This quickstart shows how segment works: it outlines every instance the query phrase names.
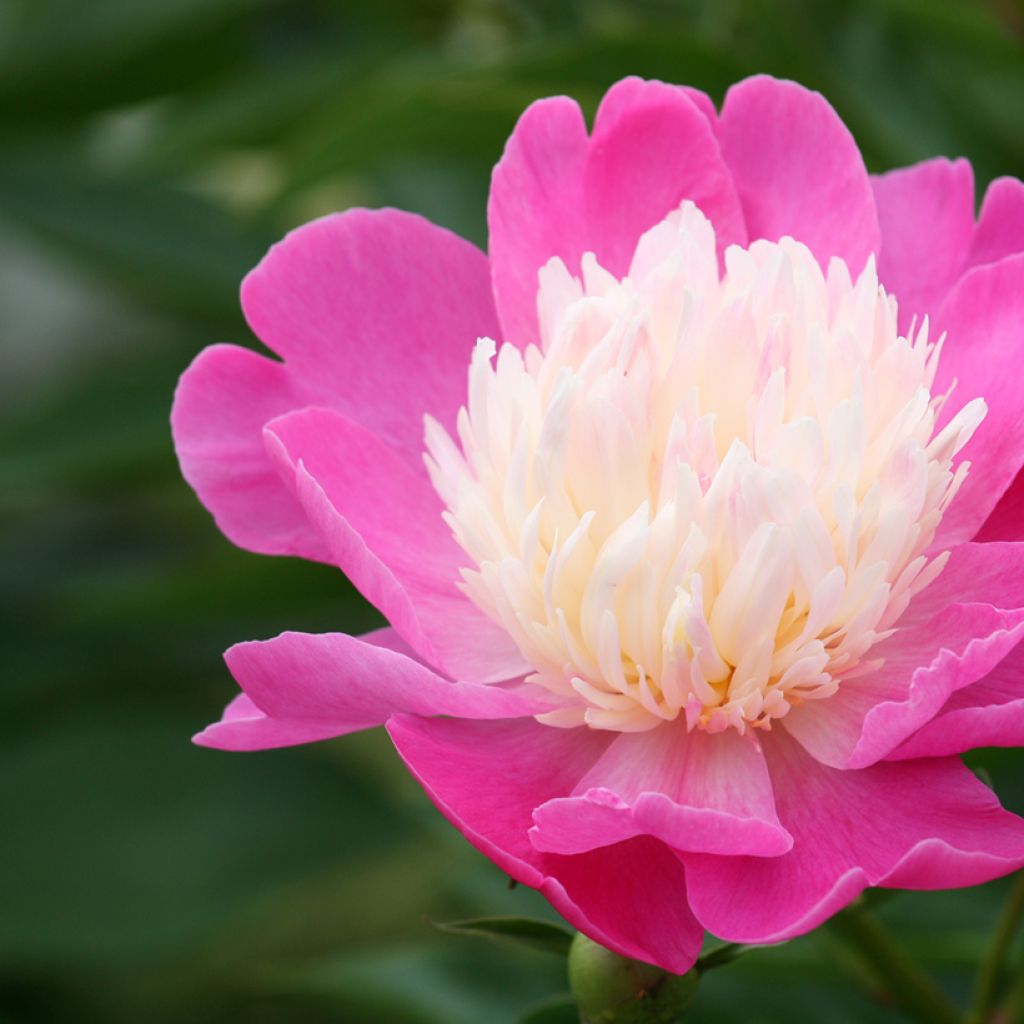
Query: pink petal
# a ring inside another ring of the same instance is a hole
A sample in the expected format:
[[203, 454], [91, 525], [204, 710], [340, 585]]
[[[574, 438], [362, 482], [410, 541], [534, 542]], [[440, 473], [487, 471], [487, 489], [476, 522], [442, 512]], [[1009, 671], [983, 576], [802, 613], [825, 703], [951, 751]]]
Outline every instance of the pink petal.
[[625, 273], [639, 236], [686, 199], [694, 200], [714, 223], [721, 246], [746, 240], [739, 204], [704, 103], [678, 87], [628, 77], [614, 86], [603, 99], [590, 140], [578, 105], [563, 96], [532, 103], [519, 120], [493, 176], [488, 211], [494, 292], [506, 340], [522, 345], [538, 339], [536, 304], [539, 269], [556, 255], [576, 274], [583, 253], [592, 250], [612, 273]]
[[364, 596], [378, 607], [402, 638], [427, 660], [452, 677], [484, 682], [521, 676], [527, 668], [507, 633], [481, 613], [456, 587], [463, 558], [441, 517], [441, 503], [424, 474], [416, 473], [381, 439], [336, 411], [309, 408], [274, 421], [265, 428], [269, 452], [327, 546], [331, 560], [342, 569]]
[[1024, 472], [1019, 472], [975, 537], [979, 541], [1024, 541]]
[[963, 269], [974, 232], [974, 184], [972, 166], [964, 159], [953, 161], [938, 157], [910, 167], [898, 169], [872, 179], [881, 233], [881, 248], [878, 261], [879, 278], [888, 293], [896, 296], [899, 304], [901, 330], [907, 330], [915, 316], [919, 324], [924, 314], [933, 316]]
[[291, 554], [321, 561], [329, 559], [325, 544], [309, 523], [299, 503], [281, 481], [267, 457], [261, 432], [266, 421], [314, 400], [314, 391], [295, 378], [284, 365], [236, 346], [220, 345], [205, 349], [183, 375], [178, 385], [170, 422], [182, 473], [226, 536], [242, 548], [268, 554]]
[[611, 87], [597, 111], [584, 178], [584, 208], [591, 245], [605, 269], [619, 276], [627, 274], [639, 237], [685, 199], [693, 201], [714, 224], [720, 253], [730, 244], [746, 242], [746, 230], [735, 190], [707, 117], [687, 93], [675, 86], [629, 77]]
[[932, 889], [974, 885], [1007, 873], [1024, 864], [1024, 821], [1001, 808], [994, 794], [955, 758], [879, 764], [859, 771], [837, 771], [822, 766], [781, 733], [764, 742], [780, 817], [795, 839], [792, 852], [775, 858], [686, 855], [688, 893], [695, 915], [710, 932], [730, 941], [776, 942], [807, 932], [847, 904], [867, 886]]
[[272, 249], [242, 284], [242, 305], [250, 325], [259, 338], [287, 361], [293, 374], [333, 397], [329, 404], [388, 441], [418, 469], [423, 449], [423, 414], [430, 413], [449, 429], [454, 427], [455, 414], [466, 398], [467, 369], [473, 345], [481, 335], [499, 339], [486, 257], [470, 243], [416, 215], [390, 209], [375, 211], [356, 209], [317, 220], [294, 231]]
[[944, 419], [970, 399], [981, 395], [988, 405], [988, 415], [960, 455], [971, 463], [970, 474], [943, 519], [936, 545], [947, 546], [975, 535], [1013, 481], [1024, 460], [1024, 404], [1018, 370], [1024, 355], [1024, 254], [969, 270], [954, 288], [939, 313], [937, 327], [948, 334], [932, 393], [940, 395], [955, 384], [955, 393], [944, 414]]
[[773, 241], [788, 235], [807, 245], [824, 268], [834, 255], [845, 260], [853, 274], [859, 274], [870, 254], [879, 252], [879, 226], [870, 182], [855, 140], [824, 97], [790, 81], [782, 81], [761, 75], [736, 84], [728, 91], [720, 118], [719, 139], [741, 201], [750, 240], [764, 238]]
[[1024, 252], [1024, 183], [1014, 178], [1004, 177], [994, 180], [989, 186], [985, 194], [967, 263], [968, 267], [995, 262], [1007, 256]]
[[269, 717], [257, 707], [245, 693], [240, 693], [226, 707], [220, 721], [211, 724], [193, 737], [193, 742], [200, 746], [221, 750], [245, 752], [293, 746], [332, 738], [349, 730], [329, 722]]
[[1024, 595], [1020, 586], [1024, 573], [1024, 544], [965, 544], [955, 550], [941, 576], [916, 598], [898, 624], [897, 633], [871, 650], [871, 657], [885, 658], [883, 666], [872, 674], [849, 680], [828, 700], [808, 702], [788, 713], [781, 723], [820, 762], [838, 768], [861, 768], [885, 757], [937, 714], [952, 693], [981, 679], [1000, 662], [1024, 634]]
[[703, 935], [687, 906], [685, 879], [681, 863], [664, 845], [646, 836], [571, 857], [538, 852], [527, 837], [534, 809], [545, 801], [569, 793], [607, 746], [612, 736], [588, 729], [563, 730], [542, 726], [531, 720], [484, 723], [396, 716], [388, 722], [388, 730], [401, 756], [445, 816], [482, 852], [513, 878], [540, 891], [573, 926], [612, 950], [681, 973], [693, 966]]
[[470, 244], [416, 216], [394, 211], [354, 210], [301, 227], [275, 246], [243, 284], [243, 304], [253, 329], [288, 362], [283, 364], [233, 346], [215, 346], [201, 353], [180, 380], [171, 420], [182, 472], [225, 534], [242, 548], [272, 554], [293, 554], [322, 561], [328, 557], [324, 542], [310, 526], [292, 492], [282, 484], [267, 457], [260, 431], [269, 420], [308, 405], [334, 406], [391, 441], [416, 472], [422, 472], [423, 412], [430, 411], [449, 427], [465, 398], [467, 365], [478, 335], [498, 336], [486, 258]]
[[943, 756], [962, 753], [979, 747], [1011, 747], [1024, 746], [1024, 645], [1019, 645], [991, 672], [980, 681], [953, 694], [936, 717], [916, 733], [889, 757], [895, 759]]
[[708, 95], [695, 87], [683, 85], [677, 87], [687, 96], [708, 120], [714, 130], [717, 126], [718, 118], [717, 110], [714, 103]]
[[731, 731], [714, 737], [700, 731], [689, 733], [677, 724], [666, 724], [650, 732], [620, 734], [576, 786], [571, 795], [547, 801], [534, 812], [531, 839], [538, 850], [571, 855], [641, 835], [650, 835], [679, 850], [723, 854], [779, 855], [791, 849], [792, 837], [779, 825], [764, 757], [752, 742]]
[[196, 742], [228, 749], [262, 749], [336, 736], [380, 725], [396, 712], [476, 718], [503, 718], [530, 715], [550, 710], [549, 702], [532, 700], [499, 687], [445, 680], [415, 660], [375, 642], [378, 633], [361, 639], [342, 634], [310, 634], [287, 632], [271, 640], [242, 643], [229, 649], [224, 658], [245, 696], [230, 703], [221, 722], [202, 732]]

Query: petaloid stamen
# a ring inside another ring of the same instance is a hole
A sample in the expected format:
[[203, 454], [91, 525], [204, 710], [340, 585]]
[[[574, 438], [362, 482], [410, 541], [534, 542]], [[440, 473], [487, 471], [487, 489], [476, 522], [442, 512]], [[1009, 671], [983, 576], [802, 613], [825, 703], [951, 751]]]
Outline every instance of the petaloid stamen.
[[827, 698], [877, 664], [868, 652], [893, 629], [912, 598], [941, 571], [945, 555], [930, 550], [937, 527], [968, 469], [952, 463], [986, 413], [979, 398], [938, 427], [945, 396], [931, 395], [939, 351], [924, 321], [905, 338], [898, 333], [895, 301], [880, 288], [872, 261], [855, 280], [838, 259], [823, 273], [807, 248], [789, 238], [728, 250], [720, 278], [712, 226], [694, 205], [686, 204], [640, 239], [628, 276], [616, 281], [588, 253], [577, 281], [557, 259], [541, 269], [538, 302], [542, 348], [479, 341], [470, 366], [468, 404], [458, 417], [457, 442], [428, 419], [426, 462], [454, 535], [471, 560], [461, 585], [477, 605], [506, 628], [535, 670], [532, 679], [565, 699], [566, 708], [541, 719], [553, 725], [644, 731], [681, 715], [691, 730], [768, 728], [794, 705]]

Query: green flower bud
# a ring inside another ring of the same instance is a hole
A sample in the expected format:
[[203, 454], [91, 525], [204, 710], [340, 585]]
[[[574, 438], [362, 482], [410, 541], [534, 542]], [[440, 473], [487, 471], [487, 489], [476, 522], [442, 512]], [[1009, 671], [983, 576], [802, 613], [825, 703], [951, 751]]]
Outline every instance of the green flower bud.
[[570, 988], [579, 1008], [584, 1024], [678, 1024], [696, 992], [698, 981], [696, 970], [683, 975], [674, 975], [648, 964], [619, 956], [581, 934], [577, 934], [570, 947], [568, 965]]

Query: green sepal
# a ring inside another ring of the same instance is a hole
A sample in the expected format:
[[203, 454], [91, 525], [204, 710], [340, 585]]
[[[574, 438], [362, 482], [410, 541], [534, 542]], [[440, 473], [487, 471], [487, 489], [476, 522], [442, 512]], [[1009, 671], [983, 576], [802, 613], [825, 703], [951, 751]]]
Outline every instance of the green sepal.
[[542, 920], [517, 917], [488, 917], [449, 922], [432, 922], [437, 929], [450, 934], [478, 936], [501, 941], [510, 942], [559, 956], [567, 956], [575, 933], [560, 925]]

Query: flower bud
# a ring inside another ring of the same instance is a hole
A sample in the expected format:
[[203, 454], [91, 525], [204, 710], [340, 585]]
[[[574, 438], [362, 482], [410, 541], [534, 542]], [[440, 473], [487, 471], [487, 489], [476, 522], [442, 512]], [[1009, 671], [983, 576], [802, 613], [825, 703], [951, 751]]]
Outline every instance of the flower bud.
[[571, 944], [568, 960], [570, 988], [579, 1008], [583, 1024], [674, 1024], [680, 1020], [696, 992], [698, 977], [694, 970], [682, 975], [675, 975], [641, 961], [626, 958], [614, 953], [581, 934], [577, 934]]

